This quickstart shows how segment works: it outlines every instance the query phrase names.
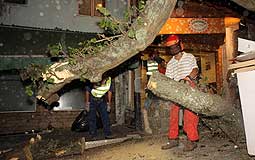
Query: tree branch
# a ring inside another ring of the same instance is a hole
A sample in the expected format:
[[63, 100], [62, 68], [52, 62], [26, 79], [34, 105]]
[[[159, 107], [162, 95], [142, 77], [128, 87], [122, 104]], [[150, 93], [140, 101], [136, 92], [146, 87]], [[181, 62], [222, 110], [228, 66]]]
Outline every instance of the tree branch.
[[91, 81], [92, 82], [97, 82], [101, 80], [103, 73], [118, 66], [138, 53], [143, 50], [152, 43], [155, 38], [166, 21], [169, 17], [175, 6], [177, 0], [148, 0], [143, 13], [139, 16], [142, 18], [143, 22], [142, 24], [136, 20], [131, 27], [135, 29], [136, 38], [134, 39], [129, 38], [128, 35], [124, 35], [124, 36], [120, 38], [111, 45], [107, 47], [98, 54], [86, 56], [83, 60], [79, 61], [76, 65], [67, 65], [65, 69], [69, 70], [74, 76], [67, 79], [61, 84], [46, 86], [40, 88], [38, 94], [46, 98], [57, 92], [58, 90], [66, 84], [75, 79], [82, 77]]

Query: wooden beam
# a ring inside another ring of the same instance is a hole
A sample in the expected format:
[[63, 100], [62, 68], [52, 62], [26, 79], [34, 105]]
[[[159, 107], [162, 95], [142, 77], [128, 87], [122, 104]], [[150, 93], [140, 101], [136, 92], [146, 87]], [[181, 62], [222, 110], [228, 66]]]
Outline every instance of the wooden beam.
[[247, 67], [255, 65], [255, 60], [248, 60], [250, 61], [239, 62], [234, 64], [230, 64], [228, 68], [228, 70], [236, 69], [240, 68]]
[[134, 88], [135, 90], [134, 86], [135, 88], [134, 84], [135, 74], [133, 70], [129, 70], [128, 73], [128, 105], [130, 106], [131, 110], [134, 110], [134, 91], [135, 93]]
[[222, 18], [169, 18], [165, 24], [160, 31], [159, 34], [208, 34], [225, 33], [225, 26], [224, 19]]
[[255, 66], [251, 66], [249, 67], [241, 68], [234, 71], [234, 73], [237, 73], [250, 71], [255, 70]]
[[228, 69], [232, 62], [230, 60], [235, 58], [236, 57], [237, 49], [237, 33], [235, 32], [238, 28], [239, 26], [238, 22], [237, 24], [233, 24], [233, 25], [226, 28], [225, 47], [225, 49], [223, 53], [224, 54], [223, 57], [223, 88], [225, 92], [224, 93], [226, 97], [227, 100], [228, 98], [231, 102], [235, 102], [238, 98], [236, 96], [234, 88], [231, 86], [228, 80]]
[[223, 48], [225, 47], [221, 46], [220, 46], [218, 50], [217, 56], [216, 69], [216, 78], [217, 92], [218, 94], [222, 92], [223, 84], [223, 66], [222, 68], [223, 64]]

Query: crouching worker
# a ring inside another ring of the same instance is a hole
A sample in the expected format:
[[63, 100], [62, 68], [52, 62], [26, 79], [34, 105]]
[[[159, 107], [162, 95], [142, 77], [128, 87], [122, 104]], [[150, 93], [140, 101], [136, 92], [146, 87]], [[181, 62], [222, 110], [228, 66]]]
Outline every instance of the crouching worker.
[[103, 128], [105, 139], [109, 139], [113, 138], [110, 128], [110, 122], [108, 114], [110, 112], [111, 108], [112, 88], [111, 82], [111, 78], [109, 76], [108, 78], [104, 78], [101, 82], [96, 83], [92, 83], [90, 86], [86, 86], [85, 99], [85, 109], [87, 110], [89, 118], [89, 133], [92, 139], [96, 139], [97, 135], [97, 130], [96, 117], [97, 111], [98, 111], [101, 117], [103, 125]]

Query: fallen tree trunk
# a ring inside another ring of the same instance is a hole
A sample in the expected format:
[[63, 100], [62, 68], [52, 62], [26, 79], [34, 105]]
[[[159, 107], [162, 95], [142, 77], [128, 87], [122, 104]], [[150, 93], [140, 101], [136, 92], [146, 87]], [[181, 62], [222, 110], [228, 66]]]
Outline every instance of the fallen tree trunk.
[[121, 64], [143, 50], [152, 43], [155, 38], [164, 24], [171, 14], [176, 4], [176, 0], [147, 0], [144, 12], [139, 16], [140, 18], [133, 23], [131, 28], [135, 31], [135, 38], [131, 39], [128, 35], [124, 35], [116, 41], [111, 44], [98, 53], [93, 55], [81, 57], [77, 57], [77, 65], [65, 65], [60, 67], [70, 72], [73, 75], [64, 79], [62, 83], [57, 84], [53, 84], [45, 86], [39, 89], [38, 95], [39, 95], [47, 99], [55, 93], [65, 85], [69, 83], [73, 80], [81, 78], [90, 80], [92, 82], [97, 82], [101, 80], [102, 74], [109, 70], [114, 68]]
[[255, 2], [252, 0], [232, 0], [232, 1], [245, 8], [248, 10], [253, 11], [254, 13], [255, 9]]
[[162, 98], [179, 104], [199, 114], [202, 114], [208, 116], [221, 116], [230, 112], [230, 107], [228, 107], [230, 104], [220, 96], [202, 92], [196, 88], [191, 88], [188, 84], [184, 84], [173, 80], [160, 73], [155, 72], [151, 77], [150, 76], [149, 82], [147, 87], [157, 96]]
[[[158, 99], [159, 103], [155, 104], [150, 108], [149, 113], [150, 124], [153, 128], [153, 132], [158, 132], [157, 130], [162, 132], [165, 127], [161, 128], [158, 127], [167, 126], [169, 122], [168, 115], [165, 118], [165, 112], [168, 112], [169, 102], [165, 100], [169, 100], [173, 102], [177, 103], [199, 114], [200, 119], [201, 123], [209, 128], [213, 133], [220, 132], [224, 133], [233, 143], [237, 144], [244, 139], [244, 129], [241, 110], [239, 102], [231, 102], [231, 103], [227, 100], [220, 96], [202, 92], [196, 88], [192, 88], [187, 84], [180, 83], [173, 80], [160, 73], [153, 73], [149, 80], [147, 88], [151, 90], [155, 95], [163, 99]], [[158, 124], [154, 124], [156, 120]], [[160, 113], [159, 115], [155, 113]]]

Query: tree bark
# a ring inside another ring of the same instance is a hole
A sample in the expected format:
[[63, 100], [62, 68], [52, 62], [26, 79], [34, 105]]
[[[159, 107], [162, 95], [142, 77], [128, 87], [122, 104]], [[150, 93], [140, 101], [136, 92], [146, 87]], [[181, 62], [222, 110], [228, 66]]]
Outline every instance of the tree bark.
[[249, 10], [254, 12], [255, 10], [255, 4], [254, 0], [232, 0], [232, 1], [245, 8]]
[[[150, 77], [147, 88], [151, 90], [155, 95], [165, 100], [169, 100], [172, 102], [177, 103], [190, 110], [198, 114], [202, 123], [208, 127], [213, 132], [221, 132], [225, 134], [232, 142], [237, 144], [238, 142], [243, 140], [244, 136], [244, 129], [241, 110], [240, 105], [236, 102], [230, 102], [222, 97], [218, 95], [206, 93], [200, 91], [196, 88], [191, 88], [188, 84], [184, 84], [173, 80], [160, 73], [156, 72]], [[152, 119], [150, 122], [155, 127], [155, 125], [153, 121], [157, 120], [156, 114], [154, 110], [162, 110], [162, 108], [157, 105], [155, 106], [150, 108], [150, 116], [152, 115], [154, 116], [149, 118]], [[162, 123], [164, 118], [162, 111], [158, 112], [162, 114], [160, 117], [160, 126], [166, 126], [164, 125], [169, 122], [167, 117], [166, 122]], [[161, 105], [169, 107], [169, 102], [165, 101], [161, 101]]]
[[162, 98], [179, 104], [199, 114], [202, 114], [208, 116], [221, 116], [230, 112], [228, 105], [229, 106], [230, 105], [227, 101], [220, 96], [215, 94], [211, 94], [202, 92], [199, 89], [190, 87], [188, 84], [184, 84], [173, 80], [160, 73], [156, 72], [150, 77], [149, 82], [147, 87], [157, 96]]
[[118, 66], [119, 65], [132, 57], [144, 49], [151, 44], [170, 15], [174, 8], [177, 0], [147, 0], [144, 12], [140, 16], [143, 21], [142, 25], [138, 20], [133, 23], [131, 28], [135, 31], [136, 38], [132, 39], [127, 36], [129, 35], [124, 35], [108, 47], [104, 48], [100, 53], [93, 55], [82, 57], [77, 58], [78, 62], [75, 66], [65, 65], [64, 68], [71, 72], [75, 76], [72, 76], [66, 79], [62, 83], [49, 85], [43, 87], [39, 89], [38, 95], [42, 96], [47, 99], [53, 94], [63, 87], [65, 84], [69, 83], [73, 80], [78, 79], [81, 77], [89, 80], [92, 82], [97, 82], [101, 80], [103, 73]]

